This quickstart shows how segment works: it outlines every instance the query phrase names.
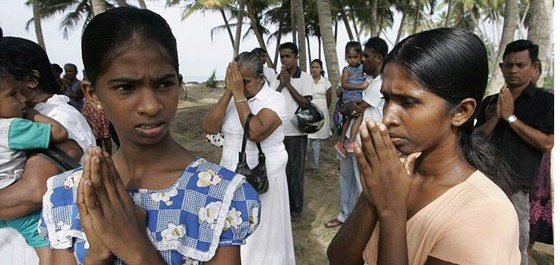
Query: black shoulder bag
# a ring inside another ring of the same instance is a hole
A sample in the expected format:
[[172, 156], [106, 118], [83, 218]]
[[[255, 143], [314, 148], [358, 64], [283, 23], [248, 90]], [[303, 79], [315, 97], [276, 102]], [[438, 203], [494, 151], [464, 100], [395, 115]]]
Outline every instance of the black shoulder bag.
[[245, 176], [247, 181], [248, 181], [260, 195], [268, 191], [269, 185], [267, 174], [265, 159], [265, 156], [261, 148], [260, 143], [257, 142], [256, 144], [259, 151], [258, 156], [258, 163], [252, 170], [247, 163], [245, 150], [247, 141], [249, 128], [249, 124], [251, 119], [254, 115], [250, 113], [247, 118], [244, 126], [244, 130], [242, 146], [241, 150], [239, 153], [239, 160], [235, 172]]
[[56, 166], [62, 172], [80, 167], [81, 165], [67, 154], [61, 149], [56, 146], [52, 146], [47, 149], [39, 149], [35, 150], [37, 154], [48, 160]]

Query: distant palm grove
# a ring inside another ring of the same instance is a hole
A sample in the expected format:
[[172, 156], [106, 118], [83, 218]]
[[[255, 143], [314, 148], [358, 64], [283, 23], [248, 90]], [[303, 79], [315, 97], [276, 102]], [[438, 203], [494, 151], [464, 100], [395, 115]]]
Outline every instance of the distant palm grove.
[[[277, 46], [282, 42], [292, 41], [300, 47], [300, 67], [305, 71], [311, 59], [309, 48], [311, 39], [318, 43], [318, 54], [323, 54], [329, 78], [332, 84], [338, 84], [340, 77], [338, 57], [336, 47], [337, 35], [344, 30], [350, 40], [364, 41], [371, 36], [380, 36], [390, 43], [394, 44], [411, 34], [436, 27], [460, 27], [474, 32], [484, 40], [487, 45], [490, 73], [489, 94], [495, 93], [503, 82], [498, 65], [506, 44], [516, 39], [528, 39], [539, 45], [543, 71], [544, 87], [550, 87], [553, 61], [552, 54], [551, 32], [553, 4], [551, 0], [347, 0], [177, 0], [27, 0], [26, 4], [33, 8], [33, 17], [29, 20], [28, 26], [33, 23], [39, 44], [45, 47], [41, 26], [41, 19], [60, 13], [66, 14], [61, 24], [62, 34], [67, 34], [71, 30], [78, 30], [90, 21], [92, 17], [114, 7], [130, 5], [148, 9], [150, 5], [183, 7], [183, 20], [195, 12], [218, 12], [223, 19], [224, 25], [213, 28], [209, 34], [227, 33], [231, 42], [232, 55], [238, 54], [242, 36], [254, 35], [260, 46], [266, 49], [268, 43]], [[269, 50], [271, 57], [268, 62], [269, 66], [276, 66], [278, 62], [278, 53]], [[388, 39], [387, 31], [393, 28], [399, 28], [395, 39]]]

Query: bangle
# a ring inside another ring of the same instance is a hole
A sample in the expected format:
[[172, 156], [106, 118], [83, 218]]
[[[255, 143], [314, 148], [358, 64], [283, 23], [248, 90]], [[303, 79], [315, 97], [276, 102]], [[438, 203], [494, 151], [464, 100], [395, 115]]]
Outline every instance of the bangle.
[[243, 98], [236, 100], [235, 101], [236, 104], [239, 103], [247, 102], [248, 101], [246, 97], [243, 97]]

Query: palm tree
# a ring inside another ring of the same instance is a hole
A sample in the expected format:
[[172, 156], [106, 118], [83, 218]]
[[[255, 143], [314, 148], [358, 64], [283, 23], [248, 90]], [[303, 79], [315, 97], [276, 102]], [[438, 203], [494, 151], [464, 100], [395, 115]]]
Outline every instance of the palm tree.
[[232, 47], [235, 47], [235, 41], [230, 27], [228, 18], [226, 17], [225, 10], [227, 9], [231, 9], [233, 4], [234, 4], [234, 0], [217, 0], [213, 1], [201, 0], [166, 0], [166, 6], [175, 6], [180, 4], [186, 2], [183, 12], [182, 16], [182, 20], [184, 20], [194, 13], [198, 11], [203, 13], [207, 10], [212, 11], [218, 11], [221, 15], [227, 30], [231, 43]]
[[[238, 3], [239, 7], [237, 15], [237, 19], [236, 32], [235, 39], [233, 43], [234, 45], [234, 51], [233, 55], [234, 57], [238, 55], [239, 53], [241, 37], [242, 25], [245, 9], [245, 0], [239, 0]], [[228, 30], [230, 31], [229, 28], [228, 26]]]
[[282, 36], [288, 35], [292, 32], [291, 28], [292, 22], [291, 10], [292, 10], [290, 1], [281, 1], [279, 5], [273, 6], [266, 11], [263, 16], [263, 19], [266, 24], [273, 25], [277, 25], [277, 30], [270, 33], [267, 43], [275, 39], [274, 60], [273, 58], [272, 66], [275, 70], [278, 60], [278, 49], [281, 43]]
[[498, 51], [496, 61], [493, 68], [490, 84], [486, 92], [488, 94], [493, 94], [497, 92], [501, 86], [503, 82], [503, 78], [501, 74], [500, 68], [497, 66], [497, 62], [501, 61], [501, 57], [505, 50], [505, 46], [509, 43], [514, 40], [514, 34], [517, 27], [518, 18], [519, 10], [518, 4], [516, 0], [506, 0], [504, 16], [504, 20], [502, 33]]
[[249, 0], [246, 5], [247, 9], [247, 17], [249, 17], [251, 30], [254, 34], [261, 48], [266, 49], [266, 44], [264, 38], [269, 32], [263, 25], [263, 14], [269, 7], [272, 1], [262, 0]]
[[[83, 21], [83, 28], [93, 17], [93, 8], [91, 0], [41, 0], [35, 2], [38, 6], [39, 13], [38, 18], [41, 19], [47, 18], [55, 14], [66, 12], [68, 9], [73, 10], [66, 14], [62, 21], [60, 26], [62, 29], [63, 35], [66, 39], [68, 32], [74, 28], [80, 21]], [[98, 4], [102, 5], [106, 9], [100, 8], [99, 10], [114, 8], [114, 4], [104, 1], [103, 4], [97, 3], [102, 0], [93, 0]], [[33, 19], [27, 22], [30, 23]]]
[[379, 27], [377, 20], [378, 14], [377, 8], [378, 10], [378, 0], [370, 0], [370, 5], [371, 21], [371, 25], [370, 36], [378, 36], [378, 30], [377, 30]]
[[26, 2], [26, 5], [30, 5], [32, 6], [33, 16], [26, 24], [26, 30], [30, 29], [29, 28], [30, 22], [33, 21], [34, 25], [35, 32], [37, 40], [37, 42], [46, 52], [46, 47], [42, 29], [41, 19], [40, 4], [38, 0], [30, 0]]
[[544, 0], [532, 0], [530, 3], [530, 7], [527, 21], [528, 29], [527, 38], [539, 46], [539, 50], [542, 68], [542, 77], [538, 83], [542, 86], [543, 79], [550, 77], [549, 65], [551, 64], [550, 47], [550, 33], [552, 9], [552, 1]]
[[398, 31], [396, 38], [395, 43], [398, 43], [400, 41], [404, 34], [404, 29], [406, 24], [407, 18], [409, 11], [410, 1], [412, 0], [407, 0], [403, 4], [402, 0], [401, 1], [397, 1], [396, 5], [396, 9], [402, 13], [402, 16]]
[[349, 40], [353, 40], [355, 39], [348, 19], [346, 7], [342, 2], [341, 0], [333, 0], [333, 5], [337, 7], [339, 11], [339, 17], [342, 21], [345, 27], [346, 31], [348, 35]]
[[[336, 45], [332, 27], [333, 21], [329, 5], [328, 0], [316, 0], [317, 10], [319, 25], [320, 30], [324, 47], [325, 58], [329, 80], [333, 86], [337, 86], [340, 80], [340, 76], [337, 52], [336, 49]], [[336, 98], [336, 89], [331, 89], [334, 97], [332, 98]], [[331, 105], [328, 107], [332, 109]], [[335, 101], [330, 102], [334, 103]], [[331, 104], [333, 106], [335, 105]]]
[[304, 73], [307, 69], [307, 60], [306, 55], [307, 57], [306, 44], [306, 31], [302, 0], [291, 0], [291, 1], [295, 8], [296, 19], [296, 23], [292, 25], [292, 30], [297, 33], [297, 39], [299, 51], [299, 66]]

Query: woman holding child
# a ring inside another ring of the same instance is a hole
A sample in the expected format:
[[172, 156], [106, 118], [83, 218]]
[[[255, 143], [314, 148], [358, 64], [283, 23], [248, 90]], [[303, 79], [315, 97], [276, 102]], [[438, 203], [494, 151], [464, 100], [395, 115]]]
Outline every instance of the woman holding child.
[[[0, 59], [4, 64], [9, 65], [22, 75], [17, 82], [21, 93], [25, 97], [28, 108], [32, 108], [39, 113], [53, 119], [59, 123], [67, 130], [68, 138], [55, 145], [76, 161], [83, 161], [85, 151], [87, 147], [95, 143], [94, 137], [87, 123], [81, 114], [68, 104], [69, 98], [61, 94], [60, 88], [51, 70], [51, 64], [45, 52], [37, 43], [19, 37], [2, 37], [0, 29]], [[46, 190], [46, 179], [60, 173], [61, 169], [54, 164], [51, 160], [39, 153], [29, 152], [21, 179], [0, 190], [0, 220], [14, 219], [34, 213], [39, 217], [42, 204], [42, 197]], [[4, 262], [18, 264], [25, 260], [32, 261], [25, 250], [26, 245], [20, 239], [12, 241], [9, 253], [2, 252]], [[0, 233], [0, 238], [9, 238], [13, 231], [2, 229]], [[8, 81], [2, 77], [2, 82]]]

